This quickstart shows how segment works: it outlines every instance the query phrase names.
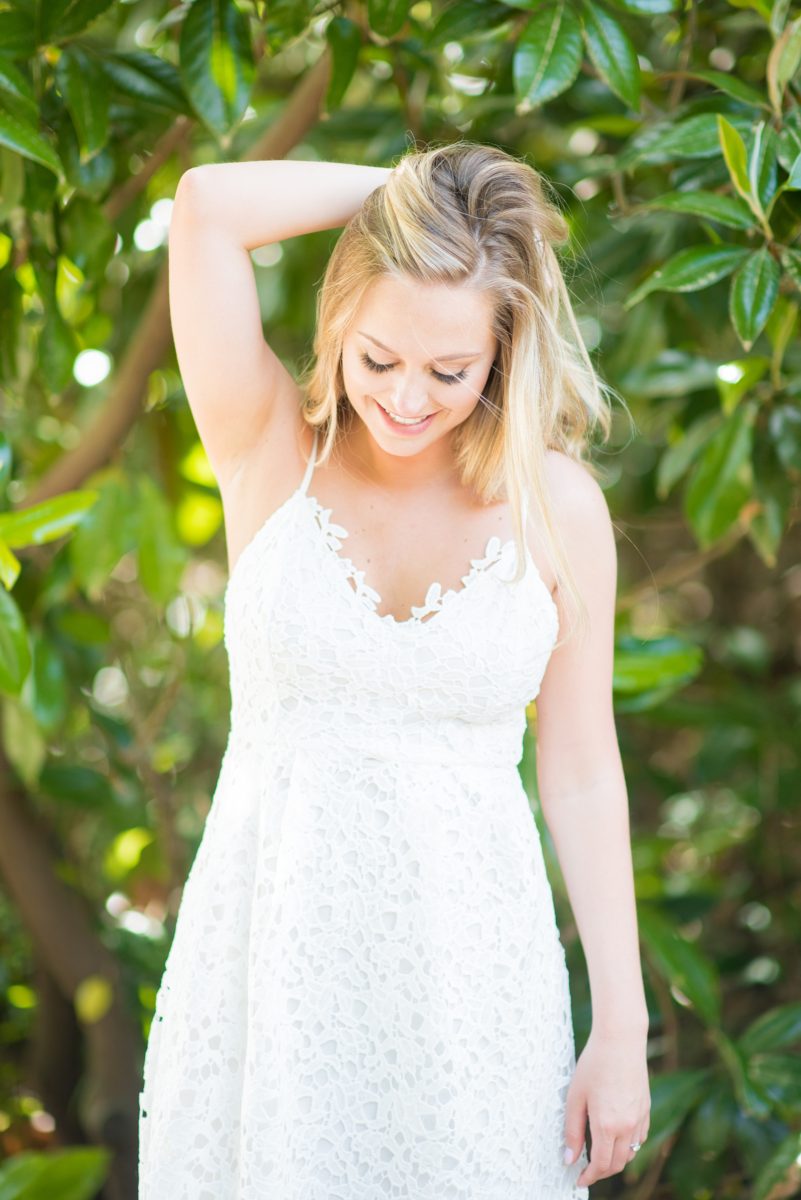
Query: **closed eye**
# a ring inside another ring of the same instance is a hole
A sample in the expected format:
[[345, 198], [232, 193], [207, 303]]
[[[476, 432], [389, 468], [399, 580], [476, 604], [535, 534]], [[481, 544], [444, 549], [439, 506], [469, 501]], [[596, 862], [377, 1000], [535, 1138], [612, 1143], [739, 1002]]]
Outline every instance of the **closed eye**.
[[[375, 362], [366, 352], [362, 352], [360, 356], [363, 365], [376, 373], [383, 373], [392, 369], [394, 364], [380, 364]], [[435, 377], [442, 382], [449, 384], [454, 384], [464, 380], [467, 375], [467, 367], [456, 374], [448, 375], [440, 373], [436, 371], [432, 371]]]

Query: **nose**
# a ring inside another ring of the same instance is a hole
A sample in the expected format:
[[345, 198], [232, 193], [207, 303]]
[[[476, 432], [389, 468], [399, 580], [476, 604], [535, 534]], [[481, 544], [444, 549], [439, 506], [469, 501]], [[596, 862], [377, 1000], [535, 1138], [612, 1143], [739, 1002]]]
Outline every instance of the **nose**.
[[424, 387], [422, 388], [410, 380], [400, 380], [392, 390], [388, 406], [395, 415], [407, 418], [414, 419], [427, 414], [429, 401]]

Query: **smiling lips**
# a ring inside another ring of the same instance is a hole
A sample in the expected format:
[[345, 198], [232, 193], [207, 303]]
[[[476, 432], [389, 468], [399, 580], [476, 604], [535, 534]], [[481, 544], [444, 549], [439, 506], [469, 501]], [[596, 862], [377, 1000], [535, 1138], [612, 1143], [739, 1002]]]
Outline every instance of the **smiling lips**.
[[388, 417], [396, 423], [406, 425], [413, 425], [422, 424], [436, 414], [432, 413], [420, 418], [405, 418], [396, 415], [379, 404], [379, 405]]

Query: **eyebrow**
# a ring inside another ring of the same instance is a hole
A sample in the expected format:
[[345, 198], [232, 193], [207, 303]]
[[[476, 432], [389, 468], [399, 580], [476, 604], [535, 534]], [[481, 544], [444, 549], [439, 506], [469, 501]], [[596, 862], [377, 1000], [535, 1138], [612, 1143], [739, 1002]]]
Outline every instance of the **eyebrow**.
[[[444, 362], [459, 359], [463, 359], [476, 357], [480, 355], [482, 351], [464, 352], [454, 353], [447, 355], [432, 355], [433, 361]], [[396, 354], [396, 352], [387, 347], [377, 339], [361, 330], [356, 331], [367, 338], [389, 354]]]

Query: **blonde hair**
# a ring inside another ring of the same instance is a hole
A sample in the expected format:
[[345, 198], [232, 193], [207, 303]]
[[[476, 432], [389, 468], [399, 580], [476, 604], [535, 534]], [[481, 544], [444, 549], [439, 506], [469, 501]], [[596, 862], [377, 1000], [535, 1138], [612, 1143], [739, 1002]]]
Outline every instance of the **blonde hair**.
[[[306, 423], [323, 429], [318, 464], [328, 461], [340, 425], [346, 425], [354, 412], [345, 392], [342, 368], [342, 343], [368, 287], [381, 276], [413, 278], [423, 283], [462, 284], [488, 294], [494, 306], [493, 329], [499, 347], [478, 405], [452, 433], [456, 464], [461, 482], [489, 502], [505, 496], [512, 508], [519, 580], [526, 566], [522, 503], [532, 495], [544, 522], [546, 549], [584, 629], [588, 626], [586, 607], [578, 592], [551, 508], [545, 477], [545, 449], [554, 448], [581, 462], [596, 479], [598, 470], [584, 457], [592, 427], [598, 423], [607, 439], [612, 425], [608, 394], [617, 395], [597, 378], [582, 338], [554, 247], [568, 241], [569, 224], [547, 192], [544, 178], [530, 166], [498, 148], [461, 140], [434, 148], [407, 150], [382, 185], [371, 192], [345, 227], [332, 252], [317, 297], [317, 321], [312, 364], [301, 375]], [[562, 316], [567, 320], [567, 332], [559, 326]]]

